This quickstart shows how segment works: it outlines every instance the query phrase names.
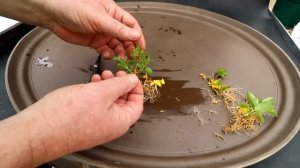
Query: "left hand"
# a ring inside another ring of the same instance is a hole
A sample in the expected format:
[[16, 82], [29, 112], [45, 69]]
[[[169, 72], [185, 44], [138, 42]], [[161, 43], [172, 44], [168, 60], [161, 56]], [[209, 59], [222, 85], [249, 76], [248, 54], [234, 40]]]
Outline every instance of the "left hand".
[[47, 0], [49, 1], [44, 7], [49, 14], [48, 14], [51, 18], [49, 28], [57, 35], [65, 41], [94, 48], [105, 58], [110, 58], [114, 55], [126, 56], [130, 54], [131, 50], [134, 45], [138, 45], [144, 49], [146, 46], [144, 37], [141, 29], [136, 19], [130, 14], [117, 5], [113, 0], [65, 0], [61, 1], [55, 0]]
[[143, 33], [136, 19], [126, 11], [121, 8], [112, 0], [14, 0], [8, 1], [4, 0], [0, 0], [0, 15], [21, 21], [26, 23], [44, 27], [53, 31], [58, 36], [65, 41], [80, 45], [92, 47], [104, 57], [108, 59], [115, 55], [123, 56], [130, 55], [131, 49], [136, 45], [138, 45], [145, 50], [146, 45]]

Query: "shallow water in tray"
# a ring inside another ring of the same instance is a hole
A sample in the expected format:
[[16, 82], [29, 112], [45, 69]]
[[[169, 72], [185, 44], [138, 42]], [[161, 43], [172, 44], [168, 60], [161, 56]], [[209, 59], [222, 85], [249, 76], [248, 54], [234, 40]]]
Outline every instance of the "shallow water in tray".
[[162, 88], [158, 88], [160, 89], [161, 96], [157, 99], [157, 101], [153, 103], [148, 103], [150, 102], [145, 103], [145, 108], [144, 113], [149, 114], [155, 114], [153, 113], [165, 115], [173, 114], [171, 115], [181, 114], [185, 114], [189, 113], [189, 112], [181, 110], [183, 107], [194, 106], [201, 104], [204, 100], [200, 89], [198, 88], [184, 88], [183, 85], [189, 81], [179, 80], [168, 80], [167, 78], [166, 82], [166, 86], [165, 84]]

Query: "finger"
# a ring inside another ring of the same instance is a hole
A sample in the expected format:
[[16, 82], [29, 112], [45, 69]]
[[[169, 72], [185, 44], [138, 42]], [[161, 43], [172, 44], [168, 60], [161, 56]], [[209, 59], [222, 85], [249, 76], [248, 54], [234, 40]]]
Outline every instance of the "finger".
[[124, 43], [123, 41], [123, 44], [125, 48], [127, 57], [129, 57], [130, 59], [132, 49], [134, 48], [134, 43], [129, 41], [125, 41]]
[[[146, 45], [145, 38], [142, 32], [142, 35], [140, 39], [135, 42], [135, 44], [139, 46], [143, 49], [145, 50], [146, 49]], [[141, 31], [142, 31], [142, 30], [141, 29]]]
[[110, 48], [114, 48], [118, 46], [120, 44], [122, 44], [120, 41], [115, 38], [113, 38], [109, 41], [108, 45]]
[[110, 108], [114, 111], [119, 111], [123, 112], [118, 114], [123, 116], [119, 117], [125, 119], [125, 121], [130, 122], [125, 124], [129, 124], [129, 126], [133, 124], [137, 121], [141, 114], [143, 110], [143, 100], [144, 102], [143, 88], [141, 82], [139, 81], [135, 87], [128, 93], [128, 97], [126, 102], [124, 99], [122, 105], [118, 104], [113, 104]]
[[[125, 127], [129, 128], [130, 125], [137, 121], [137, 120], [140, 116], [143, 110], [143, 89], [141, 84], [139, 80], [136, 75], [130, 74], [129, 75], [125, 75], [109, 79], [98, 83], [99, 87], [101, 90], [100, 92], [104, 94], [106, 101], [103, 102], [105, 106], [109, 107], [109, 111], [118, 116], [117, 118], [121, 120], [120, 123]], [[120, 104], [116, 103], [122, 95], [126, 94], [129, 93], [127, 102], [125, 101], [124, 103]], [[109, 90], [106, 89], [109, 88]], [[101, 88], [100, 86], [101, 83]]]
[[135, 44], [136, 44], [142, 48], [142, 49], [146, 49], [146, 44], [144, 36], [142, 32], [142, 30], [137, 20], [129, 13], [123, 9], [119, 7], [117, 7], [117, 15], [116, 13], [115, 18], [129, 27], [133, 28], [134, 29], [138, 30], [142, 33], [141, 34], [140, 38], [135, 40]]
[[109, 46], [105, 45], [103, 46], [102, 46], [96, 49], [96, 51], [102, 55], [104, 59], [111, 59], [115, 54], [114, 52]]
[[134, 48], [134, 44], [133, 43], [127, 47], [126, 50], [127, 53], [130, 59], [132, 50]]
[[[125, 75], [101, 81], [101, 82], [98, 83], [101, 84], [101, 89], [103, 89], [102, 93], [103, 92], [105, 94], [107, 102], [106, 100], [106, 103], [110, 106], [115, 103], [115, 101], [119, 99], [122, 95], [126, 94], [132, 91], [135, 86], [139, 83], [139, 80], [136, 75], [130, 74], [129, 75]], [[108, 87], [109, 89], [109, 90], [107, 89]]]
[[136, 25], [138, 25], [138, 22], [132, 15], [122, 8], [118, 6], [116, 6], [116, 14], [115, 12], [114, 18], [122, 23], [123, 23], [127, 26], [132, 28]]
[[106, 70], [102, 72], [102, 79], [104, 80], [109, 79], [114, 77], [113, 73], [111, 71], [107, 70]]
[[103, 58], [107, 60], [107, 59], [111, 59], [112, 55], [112, 52], [109, 50], [105, 50], [100, 53], [103, 57]]
[[125, 75], [126, 75], [128, 74], [124, 71], [118, 71], [116, 74], [117, 77]]
[[101, 22], [101, 26], [103, 29], [103, 31], [107, 33], [112, 35], [112, 36], [117, 38], [121, 40], [127, 40], [136, 41], [140, 39], [142, 35], [142, 33], [141, 31], [137, 29], [131, 28], [117, 20], [107, 15], [105, 19]]
[[116, 55], [120, 56], [122, 58], [126, 57], [125, 56], [125, 50], [123, 45], [121, 44], [120, 44], [114, 48], [114, 53], [115, 51]]
[[94, 74], [91, 78], [91, 82], [97, 82], [101, 81], [101, 76], [98, 74]]
[[113, 48], [115, 54], [119, 56], [124, 57], [125, 55], [125, 50], [123, 45], [120, 41], [115, 38], [114, 38], [108, 43], [110, 44], [108, 44], [110, 48]]
[[124, 41], [123, 44], [125, 48], [127, 48], [132, 45], [133, 45], [133, 42], [131, 41]]
[[144, 96], [143, 87], [140, 81], [139, 81], [137, 85], [128, 93], [126, 105], [121, 107], [124, 108], [128, 107], [133, 110], [129, 110], [128, 113], [126, 113], [131, 122], [130, 125], [134, 124], [139, 118], [143, 110]]
[[[118, 103], [123, 103], [127, 101], [127, 98], [128, 94], [123, 94], [125, 95], [122, 95], [118, 101]], [[119, 71], [116, 73], [116, 77], [118, 77], [123, 76], [128, 74], [124, 71]]]
[[139, 24], [138, 24], [134, 26], [134, 28], [139, 30], [143, 33], [142, 34], [140, 38], [141, 39], [136, 40], [135, 43], [136, 45], [141, 47], [141, 48], [145, 50], [146, 48], [146, 44], [144, 35], [141, 28]]

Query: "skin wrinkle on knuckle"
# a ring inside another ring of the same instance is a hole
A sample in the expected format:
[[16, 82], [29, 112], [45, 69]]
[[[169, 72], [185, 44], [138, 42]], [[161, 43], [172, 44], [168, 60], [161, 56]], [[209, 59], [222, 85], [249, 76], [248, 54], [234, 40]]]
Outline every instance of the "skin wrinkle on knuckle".
[[[88, 19], [86, 24], [90, 27], [91, 31], [91, 33], [97, 33], [102, 32], [102, 28], [101, 23], [98, 22], [102, 19], [100, 18], [99, 18], [96, 16], [91, 16], [89, 21]], [[89, 16], [86, 16], [86, 18], [89, 18]]]
[[109, 13], [111, 6], [108, 2], [107, 4], [107, 1], [101, 1], [104, 7], [106, 12], [109, 14]]
[[124, 16], [124, 14], [121, 14], [120, 22], [123, 23], [124, 21], [123, 22]]
[[[73, 11], [76, 11], [71, 13], [73, 14], [69, 14], [71, 15], [73, 19], [69, 23], [67, 19], [63, 19], [62, 22], [62, 24], [68, 27], [68, 29], [73, 30], [75, 30], [75, 32], [85, 32], [83, 33], [93, 32], [93, 28], [92, 28], [90, 23], [87, 19], [86, 15], [82, 15], [81, 13], [83, 13], [81, 9], [83, 9], [76, 6], [75, 6]], [[78, 26], [75, 26], [76, 25]]]
[[116, 13], [114, 18], [118, 20], [119, 22], [123, 23], [123, 19], [124, 15], [123, 17], [124, 13], [119, 6], [116, 6], [115, 13]]
[[124, 24], [118, 24], [116, 20], [115, 22], [115, 25], [116, 29], [114, 30], [117, 30], [117, 35], [118, 37], [122, 37], [123, 36], [123, 32], [124, 32], [126, 27], [125, 26]]

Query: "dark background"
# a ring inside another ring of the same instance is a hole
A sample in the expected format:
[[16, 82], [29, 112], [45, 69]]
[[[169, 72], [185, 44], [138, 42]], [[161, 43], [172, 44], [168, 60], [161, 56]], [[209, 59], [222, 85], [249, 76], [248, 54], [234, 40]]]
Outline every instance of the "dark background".
[[[163, 2], [176, 3], [201, 8], [221, 14], [239, 21], [255, 29], [266, 36], [274, 42], [289, 55], [299, 69], [300, 67], [300, 51], [292, 41], [284, 28], [268, 8], [269, 0], [162, 0], [164, 1], [152, 0], [158, 2]], [[20, 24], [20, 25], [12, 29], [4, 34], [0, 35], [0, 120], [4, 119], [15, 114], [15, 112], [8, 98], [5, 86], [5, 68], [8, 57], [16, 44], [20, 39], [23, 36], [34, 27], [26, 24]], [[300, 167], [300, 132], [293, 138], [291, 142], [278, 152], [272, 156], [260, 162], [248, 167], [253, 168], [296, 168]], [[45, 165], [41, 167], [48, 167]]]

